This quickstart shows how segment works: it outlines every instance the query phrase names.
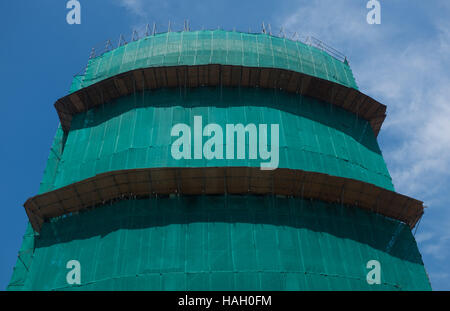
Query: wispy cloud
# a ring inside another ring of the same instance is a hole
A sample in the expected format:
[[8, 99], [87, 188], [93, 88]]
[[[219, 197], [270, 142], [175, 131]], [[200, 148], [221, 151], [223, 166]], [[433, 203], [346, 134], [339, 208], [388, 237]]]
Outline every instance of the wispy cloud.
[[[448, 237], [444, 239], [437, 237], [438, 240], [437, 243], [427, 243], [423, 245], [422, 250], [422, 254], [426, 255], [430, 255], [437, 259], [441, 261], [447, 259], [450, 252], [446, 251], [448, 247], [449, 239]], [[434, 269], [431, 271], [435, 271]]]
[[131, 13], [139, 18], [143, 20], [147, 19], [151, 16], [156, 16], [160, 13], [162, 9], [166, 9], [168, 6], [168, 0], [115, 0], [117, 3], [126, 9]]
[[139, 16], [145, 16], [146, 14], [145, 10], [143, 9], [145, 0], [118, 0], [119, 4], [124, 7], [132, 13]]
[[[165, 31], [169, 26], [169, 21], [172, 30], [181, 30], [184, 25], [184, 21], [188, 19], [188, 10], [184, 7], [188, 7], [191, 11], [195, 11], [202, 7], [198, 2], [191, 3], [171, 0], [113, 0], [119, 5], [125, 9], [132, 19], [131, 29], [138, 31], [139, 35], [145, 32], [147, 25], [152, 26], [154, 22], [157, 31]], [[184, 13], [181, 16], [179, 13], [180, 11]]]

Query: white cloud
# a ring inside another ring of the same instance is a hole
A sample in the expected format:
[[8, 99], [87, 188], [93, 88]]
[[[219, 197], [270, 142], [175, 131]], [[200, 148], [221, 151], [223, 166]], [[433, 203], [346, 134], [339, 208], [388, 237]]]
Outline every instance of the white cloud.
[[144, 13], [142, 9], [143, 8], [144, 0], [119, 0], [120, 4], [131, 12], [135, 14], [140, 16]]
[[[357, 47], [361, 47], [371, 42], [381, 39], [382, 35], [373, 25], [367, 25], [366, 18], [367, 11], [364, 2], [358, 2], [347, 0], [335, 1], [327, 0], [321, 1], [300, 1], [298, 10], [290, 14], [279, 19], [278, 23], [282, 24], [287, 29], [307, 35], [311, 35], [316, 37], [335, 47], [351, 49]], [[395, 28], [390, 30], [394, 32]]]
[[444, 279], [446, 280], [450, 278], [450, 274], [446, 273], [432, 273], [430, 274], [431, 278], [436, 279]]
[[416, 237], [415, 236], [417, 242], [420, 243], [424, 242], [433, 238], [433, 233], [429, 232], [424, 232], [417, 234]]
[[446, 235], [444, 236], [434, 236], [433, 239], [429, 239], [427, 243], [423, 243], [423, 247], [421, 247], [422, 251], [422, 254], [429, 255], [433, 256], [434, 258], [440, 260], [438, 261], [443, 261], [447, 259], [450, 254], [450, 252], [449, 247], [448, 249], [450, 239], [450, 235]]
[[160, 13], [162, 9], [167, 8], [167, 0], [161, 0], [157, 1], [153, 0], [116, 0], [118, 4], [125, 8], [131, 13], [143, 20], [147, 20], [151, 16], [156, 16]]

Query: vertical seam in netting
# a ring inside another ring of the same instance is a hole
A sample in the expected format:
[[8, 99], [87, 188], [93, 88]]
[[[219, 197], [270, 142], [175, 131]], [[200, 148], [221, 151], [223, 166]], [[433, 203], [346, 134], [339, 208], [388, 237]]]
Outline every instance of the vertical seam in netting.
[[[195, 40], [195, 48], [194, 61], [194, 65], [197, 65], [198, 64], [197, 60], [198, 56], [197, 58], [197, 52], [200, 48], [199, 47], [199, 41], [198, 36], [199, 38], [199, 33], [197, 30]], [[203, 44], [201, 48], [203, 49]], [[189, 52], [187, 53], [190, 53], [190, 49]]]
[[136, 52], [134, 58], [133, 67], [136, 68], [136, 62], [138, 57], [138, 53], [140, 49], [140, 47], [142, 40], [139, 40], [135, 42], [132, 44], [137, 45], [136, 48]]
[[153, 55], [152, 56], [153, 52], [153, 47], [155, 39], [155, 36], [154, 36], [150, 38], [149, 39], [151, 43], [151, 44], [148, 45], [148, 52], [146, 60], [147, 58], [147, 66], [151, 64], [151, 60]]
[[326, 75], [328, 80], [333, 81], [330, 78], [330, 77], [327, 66], [327, 62], [328, 62], [326, 57], [330, 57], [331, 56], [327, 56], [329, 55], [322, 51], [321, 52], [321, 57], [323, 60], [323, 66], [325, 69]]
[[244, 46], [244, 42], [243, 33], [241, 33], [240, 35], [241, 39], [240, 37], [241, 43], [241, 64], [244, 64], [244, 52], [245, 54]]
[[299, 47], [299, 43], [300, 42], [296, 41], [297, 57], [298, 55], [300, 66], [300, 70], [303, 74], [304, 73], [303, 64], [301, 54]]
[[182, 57], [183, 51], [183, 46], [184, 36], [185, 32], [183, 31], [181, 34], [181, 38], [179, 46], [179, 53], [178, 57], [177, 64], [180, 65]]
[[121, 61], [119, 69], [118, 73], [123, 72], [124, 59], [126, 59], [126, 57], [127, 49], [128, 45], [126, 45], [122, 46], [122, 47], [124, 51], [122, 55]]
[[162, 58], [161, 64], [163, 67], [165, 63], [165, 59], [168, 52], [168, 48], [169, 38], [170, 33], [168, 30], [166, 37], [165, 52]]
[[270, 67], [274, 68], [275, 66], [275, 58], [273, 49], [273, 45], [272, 42], [273, 38], [272, 36], [268, 38], [270, 38], [270, 46], [272, 57], [272, 66]]
[[110, 56], [109, 57], [108, 64], [106, 70], [105, 70], [107, 78], [108, 77], [109, 77], [111, 73], [110, 74], [112, 62], [117, 49], [115, 49], [109, 52], [106, 53]]
[[340, 74], [337, 69], [336, 64], [336, 60], [333, 58], [330, 59], [330, 60], [332, 63], [334, 68], [335, 78], [333, 78], [337, 81], [335, 82], [340, 82], [341, 80]]
[[257, 36], [259, 35], [255, 36], [256, 52], [257, 56], [256, 60], [257, 62], [257, 67], [260, 67], [260, 62], [259, 47], [258, 40], [259, 36]]
[[285, 58], [288, 70], [290, 70], [290, 63], [288, 59], [289, 59], [287, 48], [286, 42], [286, 38], [284, 37], [283, 43], [284, 41], [285, 54]]
[[350, 86], [352, 86], [352, 81], [351, 83], [349, 76], [348, 78], [347, 69], [346, 71], [347, 67], [349, 68], [351, 68], [343, 63], [341, 63], [341, 66], [343, 66], [343, 70], [347, 81], [347, 84]]
[[214, 45], [214, 31], [211, 31], [210, 44], [210, 58], [208, 63], [211, 64], [212, 64], [213, 51]]
[[229, 54], [228, 45], [228, 39], [229, 41], [228, 34], [230, 33], [226, 32], [225, 41], [226, 50], [225, 61], [226, 64], [230, 64], [228, 62], [228, 52]]
[[317, 72], [315, 66], [315, 61], [314, 56], [311, 49], [311, 46], [307, 46], [308, 49], [310, 53], [313, 67], [314, 74], [317, 78]]
[[261, 67], [261, 63], [260, 58], [261, 57], [259, 53], [259, 43], [258, 38], [262, 38], [260, 36], [256, 36], [256, 40], [254, 41], [256, 41], [257, 57], [257, 67], [259, 68]]
[[94, 63], [95, 61], [96, 66], [95, 70], [94, 77], [98, 78], [98, 73], [100, 66], [101, 63], [103, 58], [104, 57], [100, 56], [99, 57], [92, 60]]

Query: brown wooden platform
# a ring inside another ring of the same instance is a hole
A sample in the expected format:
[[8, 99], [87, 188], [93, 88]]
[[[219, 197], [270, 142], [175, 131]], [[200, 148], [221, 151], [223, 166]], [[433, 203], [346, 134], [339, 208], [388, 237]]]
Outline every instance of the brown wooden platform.
[[274, 88], [315, 98], [335, 105], [351, 112], [364, 119], [368, 120], [376, 137], [386, 116], [386, 106], [359, 91], [334, 82], [292, 71], [274, 68], [249, 67], [211, 64], [211, 65], [152, 67], [134, 70], [111, 77], [79, 90], [56, 101], [55, 106], [58, 113], [63, 130], [67, 132], [70, 128], [73, 115], [107, 103], [115, 99], [132, 94], [137, 91], [176, 87], [190, 88], [204, 86], [247, 87]]
[[42, 226], [45, 221], [51, 218], [87, 210], [105, 204], [114, 200], [136, 198], [170, 194], [193, 195], [247, 194], [262, 195], [274, 194], [320, 200], [331, 203], [338, 203], [368, 210], [403, 222], [413, 228], [424, 212], [423, 203], [412, 198], [361, 181], [318, 173], [287, 169], [279, 169], [272, 171], [263, 171], [258, 168], [240, 167], [214, 167], [210, 168], [155, 168], [124, 170], [107, 172], [53, 191], [38, 195], [27, 200], [24, 206], [31, 224], [35, 231], [40, 232]]

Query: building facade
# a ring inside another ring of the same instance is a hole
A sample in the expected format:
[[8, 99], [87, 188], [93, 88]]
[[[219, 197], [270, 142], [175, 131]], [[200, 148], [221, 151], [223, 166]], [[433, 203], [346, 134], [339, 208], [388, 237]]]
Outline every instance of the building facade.
[[[8, 290], [425, 290], [431, 289], [412, 230], [423, 213], [423, 203], [396, 193], [376, 138], [385, 117], [386, 107], [359, 91], [347, 60], [331, 55], [326, 50], [300, 42], [268, 35], [213, 30], [160, 33], [128, 43], [89, 60], [85, 73], [75, 77], [69, 94], [54, 103], [61, 122], [53, 143], [39, 193], [24, 204], [30, 222]], [[78, 261], [80, 282], [69, 281], [70, 261]], [[379, 280], [371, 279], [372, 261], [379, 262]]]

